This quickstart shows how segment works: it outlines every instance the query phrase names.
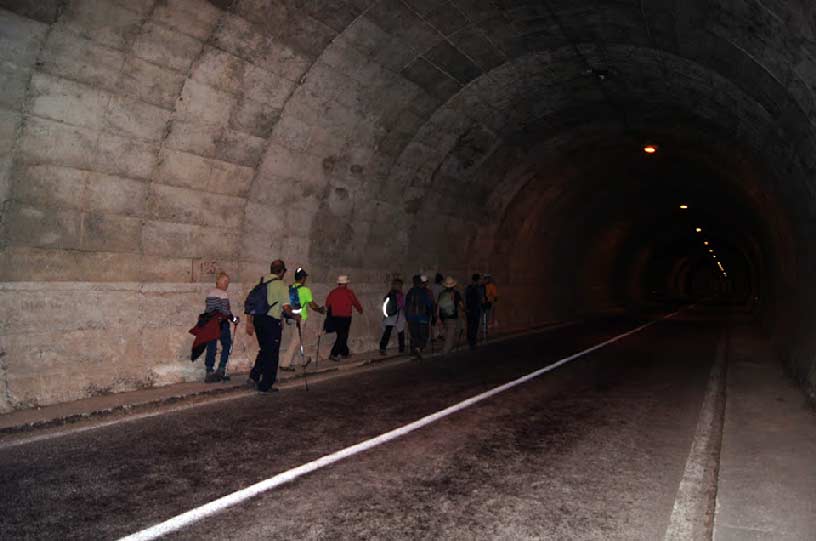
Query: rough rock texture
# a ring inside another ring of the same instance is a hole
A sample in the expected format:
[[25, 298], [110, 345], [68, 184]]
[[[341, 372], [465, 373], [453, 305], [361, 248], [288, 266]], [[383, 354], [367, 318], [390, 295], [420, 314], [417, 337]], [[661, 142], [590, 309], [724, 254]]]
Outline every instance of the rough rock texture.
[[[794, 1], [658, 0], [629, 1], [499, 0], [0, 0], [0, 199], [2, 203], [0, 286], [0, 411], [198, 376], [182, 358], [190, 339], [185, 333], [216, 270], [233, 274], [236, 300], [276, 256], [308, 268], [321, 298], [336, 273], [349, 272], [369, 312], [355, 327], [355, 348], [368, 347], [379, 326], [377, 306], [391, 275], [440, 270], [463, 281], [471, 270], [492, 270], [500, 282], [502, 324], [519, 327], [615, 306], [641, 304], [654, 290], [672, 295], [711, 288], [714, 278], [687, 224], [677, 228], [677, 197], [694, 198], [696, 215], [717, 240], [737, 292], [756, 296], [783, 351], [803, 380], [814, 383], [812, 254], [816, 101], [816, 5]], [[646, 164], [638, 148], [646, 141], [660, 141], [662, 155]]]

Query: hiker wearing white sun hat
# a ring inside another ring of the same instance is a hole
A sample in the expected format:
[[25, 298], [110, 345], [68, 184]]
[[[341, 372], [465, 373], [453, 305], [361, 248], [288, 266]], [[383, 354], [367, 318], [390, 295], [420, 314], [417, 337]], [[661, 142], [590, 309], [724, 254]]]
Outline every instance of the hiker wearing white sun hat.
[[445, 340], [443, 348], [443, 353], [449, 353], [453, 349], [456, 337], [459, 330], [460, 314], [464, 308], [463, 298], [460, 293], [456, 289], [457, 284], [456, 280], [449, 276], [443, 284], [444, 288], [436, 300], [438, 319], [441, 321], [445, 331]]
[[337, 337], [330, 354], [330, 359], [336, 362], [343, 358], [347, 358], [351, 355], [347, 344], [352, 318], [352, 309], [356, 309], [359, 314], [363, 314], [363, 308], [353, 291], [348, 286], [350, 280], [348, 275], [340, 275], [337, 279], [337, 287], [331, 291], [326, 300], [325, 304], [328, 314], [324, 324], [324, 331], [329, 332], [337, 332]]

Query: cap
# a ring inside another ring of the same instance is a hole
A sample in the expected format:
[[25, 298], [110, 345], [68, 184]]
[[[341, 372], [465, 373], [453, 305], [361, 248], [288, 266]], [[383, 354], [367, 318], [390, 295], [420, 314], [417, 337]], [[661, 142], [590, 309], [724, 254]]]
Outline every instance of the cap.
[[303, 278], [308, 276], [308, 274], [305, 269], [301, 268], [303, 267], [298, 267], [295, 272], [294, 276], [295, 280], [299, 280]]
[[423, 274], [424, 275], [420, 275], [420, 280], [422, 283], [426, 283], [428, 282], [428, 278], [427, 276]]

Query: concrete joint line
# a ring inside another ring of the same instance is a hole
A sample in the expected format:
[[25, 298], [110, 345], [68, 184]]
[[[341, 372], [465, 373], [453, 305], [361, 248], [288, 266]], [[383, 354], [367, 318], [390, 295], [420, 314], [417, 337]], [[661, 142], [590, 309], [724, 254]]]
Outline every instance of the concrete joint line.
[[120, 539], [120, 541], [150, 541], [179, 530], [271, 490], [286, 484], [306, 475], [401, 437], [504, 392], [537, 378], [575, 360], [644, 330], [663, 320], [669, 319], [680, 312], [676, 312], [639, 326], [625, 333], [618, 335], [587, 349], [561, 359], [552, 364], [509, 382], [479, 394], [408, 424], [302, 465], [280, 473], [272, 477], [188, 511], [155, 525]]
[[664, 541], [684, 541], [692, 539], [712, 539], [713, 522], [718, 464], [721, 444], [725, 403], [725, 376], [727, 364], [728, 334], [727, 329], [720, 338], [714, 363], [711, 369], [694, 436], [681, 481], [678, 488], [669, 524], [664, 537]]

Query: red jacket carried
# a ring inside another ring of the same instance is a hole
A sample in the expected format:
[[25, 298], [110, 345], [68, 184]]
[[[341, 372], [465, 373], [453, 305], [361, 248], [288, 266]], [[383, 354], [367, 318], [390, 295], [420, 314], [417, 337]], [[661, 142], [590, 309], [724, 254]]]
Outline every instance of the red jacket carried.
[[194, 361], [205, 351], [207, 343], [221, 338], [221, 322], [230, 319], [222, 313], [216, 311], [199, 315], [199, 320], [195, 327], [188, 332], [196, 337], [193, 344], [191, 354], [191, 361]]

